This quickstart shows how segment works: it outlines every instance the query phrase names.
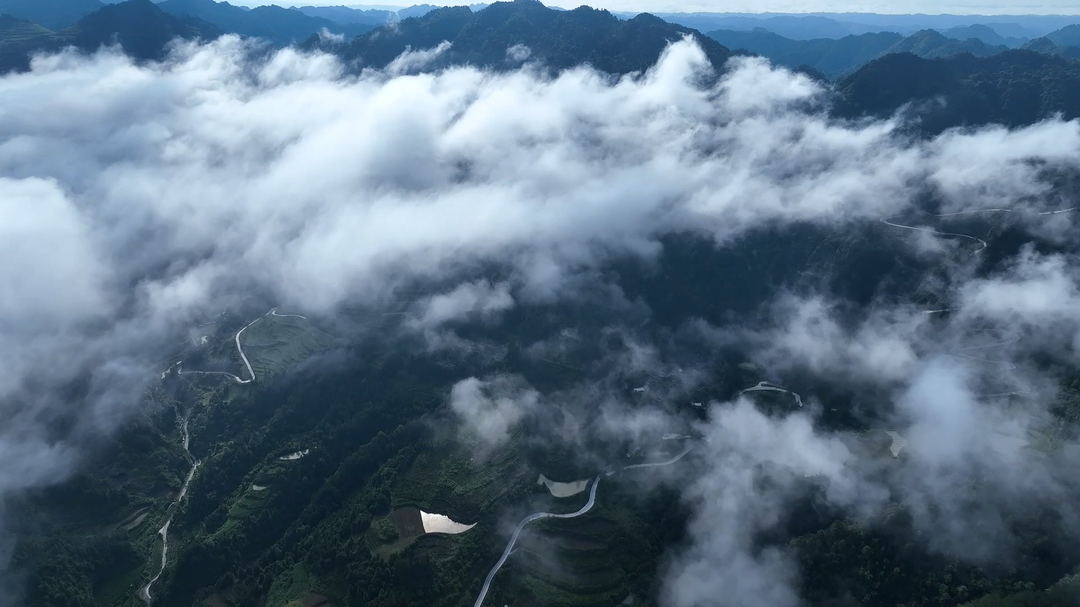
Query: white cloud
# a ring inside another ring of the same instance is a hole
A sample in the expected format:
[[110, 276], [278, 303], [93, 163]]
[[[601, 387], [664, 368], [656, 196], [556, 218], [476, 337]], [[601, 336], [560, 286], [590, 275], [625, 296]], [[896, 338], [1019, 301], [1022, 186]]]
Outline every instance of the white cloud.
[[[937, 183], [946, 204], [962, 206], [1042, 190], [1028, 166], [1032, 158], [1068, 168], [1080, 164], [1080, 128], [1057, 120], [1018, 131], [965, 131], [930, 141], [909, 141], [892, 121], [851, 124], [833, 121], [812, 105], [822, 92], [809, 80], [752, 60], [738, 60], [714, 89], [702, 90], [698, 76], [711, 70], [701, 50], [686, 40], [673, 44], [649, 73], [616, 81], [582, 68], [551, 78], [529, 70], [499, 74], [464, 67], [407, 76], [450, 50], [446, 46], [404, 54], [388, 71], [349, 76], [332, 56], [285, 50], [253, 63], [243, 42], [227, 37], [203, 46], [180, 46], [166, 63], [138, 65], [107, 51], [89, 58], [66, 54], [35, 60], [32, 72], [0, 78], [0, 275], [9, 288], [0, 292], [0, 414], [67, 410], [68, 405], [29, 388], [89, 373], [92, 398], [79, 409], [90, 427], [108, 430], [135, 407], [167, 335], [241, 293], [260, 292], [291, 309], [331, 313], [344, 303], [379, 304], [403, 287], [438, 279], [443, 292], [416, 305], [413, 320], [423, 329], [465, 318], [492, 317], [519, 298], [549, 302], [571, 295], [611, 258], [657, 258], [661, 236], [687, 232], [726, 244], [751, 230], [787, 222], [850, 223], [901, 213], [926, 183]], [[904, 332], [921, 330], [921, 319], [903, 310], [850, 326], [831, 318], [827, 303], [791, 303], [790, 323], [771, 327], [776, 352], [816, 362], [820, 374], [837, 370], [903, 383], [918, 375], [917, 348]], [[765, 420], [742, 403], [718, 412], [714, 426], [727, 433], [732, 454], [830, 478], [841, 501], [852, 501], [853, 485], [843, 481], [850, 457], [829, 437], [811, 436], [805, 419]], [[694, 526], [723, 525], [690, 552], [746, 546], [748, 529], [761, 528], [778, 515], [769, 506], [754, 512], [750, 479], [736, 468], [721, 468], [689, 493], [705, 507]], [[516, 380], [472, 378], [454, 386], [450, 406], [487, 446], [499, 444], [540, 398]], [[1075, 296], [1061, 262], [1034, 261], [1019, 277], [1046, 294], [992, 282], [974, 283], [964, 298], [974, 310], [1006, 317], [1024, 308], [1049, 319], [1070, 315], [1054, 298]], [[0, 493], [61, 474], [71, 463], [69, 443], [41, 441], [35, 414], [1, 429], [0, 466]], [[722, 568], [736, 595], [793, 605], [789, 582], [791, 572], [782, 555], [740, 556], [729, 551]], [[696, 595], [686, 587], [671, 589], [678, 605], [705, 604], [716, 591]], [[476, 268], [505, 268], [505, 283], [476, 282]], [[632, 348], [627, 361], [646, 368], [656, 355], [646, 346]], [[684, 575], [703, 579], [717, 568], [687, 560]], [[978, 167], [963, 150], [978, 148]], [[734, 427], [753, 430], [741, 440]]]
[[434, 329], [446, 323], [470, 318], [475, 319], [489, 318], [512, 307], [515, 303], [507, 283], [493, 285], [486, 281], [477, 281], [460, 285], [449, 292], [429, 297], [418, 303], [418, 313], [416, 318], [410, 320], [409, 324], [414, 328], [428, 330]]
[[459, 382], [452, 387], [449, 405], [462, 422], [467, 440], [477, 439], [481, 454], [502, 444], [509, 438], [512, 429], [527, 413], [535, 409], [539, 401], [539, 394], [519, 378], [507, 376], [500, 376], [484, 380], [473, 377]]

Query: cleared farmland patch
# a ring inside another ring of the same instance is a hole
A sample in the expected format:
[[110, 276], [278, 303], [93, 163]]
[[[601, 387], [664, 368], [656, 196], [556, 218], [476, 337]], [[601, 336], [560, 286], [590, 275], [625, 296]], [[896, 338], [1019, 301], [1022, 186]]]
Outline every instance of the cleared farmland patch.
[[336, 344], [336, 338], [318, 328], [305, 318], [293, 316], [282, 316], [268, 314], [252, 324], [242, 335], [241, 342], [245, 353], [249, 360], [257, 378], [261, 381], [268, 380], [302, 362], [313, 355], [331, 348]]
[[473, 458], [467, 446], [451, 445], [420, 454], [407, 471], [396, 479], [391, 491], [394, 507], [413, 506], [448, 516], [456, 521], [474, 522], [480, 519], [482, 510], [498, 501], [514, 488], [536, 482], [535, 472], [530, 474], [512, 441], [483, 459]]

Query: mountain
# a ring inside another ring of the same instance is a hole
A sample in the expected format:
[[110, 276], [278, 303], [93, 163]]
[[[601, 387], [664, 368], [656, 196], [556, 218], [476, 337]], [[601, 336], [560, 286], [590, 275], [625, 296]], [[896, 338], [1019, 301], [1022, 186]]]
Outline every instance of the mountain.
[[658, 13], [657, 15], [667, 21], [702, 31], [724, 30], [737, 31], [747, 31], [762, 29], [795, 40], [807, 40], [825, 38], [838, 39], [846, 36], [895, 30], [878, 26], [864, 24], [811, 15], [786, 15], [770, 16], [697, 13]]
[[[344, 59], [362, 67], [384, 67], [406, 50], [432, 49], [445, 40], [453, 44], [439, 59], [437, 65], [455, 65], [470, 64], [489, 67], [511, 67], [520, 63], [508, 62], [508, 49], [517, 45], [528, 47], [529, 56], [557, 72], [586, 62], [605, 72], [621, 74], [643, 70], [651, 66], [668, 43], [687, 35], [694, 36], [715, 66], [722, 65], [731, 54], [727, 48], [693, 30], [666, 22], [655, 16], [643, 14], [628, 21], [620, 20], [608, 11], [582, 7], [569, 11], [553, 10], [533, 0], [496, 3], [477, 13], [466, 7], [440, 8], [421, 17], [406, 19], [390, 27], [384, 27], [357, 38], [348, 44], [332, 47]], [[307, 43], [310, 48], [325, 44], [314, 38]]]
[[936, 31], [927, 29], [916, 33], [902, 40], [887, 51], [889, 53], [900, 53], [909, 52], [922, 57], [946, 57], [962, 53], [968, 53], [980, 57], [990, 56], [1007, 49], [1003, 46], [991, 46], [977, 39], [957, 40], [947, 37]]
[[767, 58], [774, 64], [794, 68], [805, 65], [819, 71], [827, 77], [833, 78], [843, 74], [879, 56], [900, 42], [904, 38], [899, 34], [888, 32], [846, 36], [839, 39], [792, 40], [759, 28], [748, 32], [721, 30], [709, 32], [708, 36], [731, 49], [742, 49]]
[[0, 44], [16, 42], [23, 40], [32, 39], [43, 36], [53, 36], [52, 31], [36, 23], [26, 20], [17, 18], [9, 14], [0, 14]]
[[210, 23], [191, 17], [179, 17], [166, 13], [149, 0], [128, 0], [121, 3], [107, 6], [83, 18], [74, 26], [57, 33], [66, 42], [86, 51], [93, 51], [101, 46], [118, 42], [126, 53], [138, 59], [162, 59], [169, 43], [176, 38], [188, 40], [197, 39], [214, 39], [223, 33]]
[[748, 32], [728, 31], [721, 30], [710, 32], [709, 37], [732, 49], [743, 49], [767, 58], [775, 64], [793, 68], [803, 65], [808, 66], [831, 78], [843, 75], [876, 58], [889, 53], [911, 53], [921, 57], [945, 57], [963, 53], [969, 53], [976, 56], [989, 56], [1006, 50], [1005, 46], [990, 46], [977, 39], [955, 40], [932, 30], [923, 30], [905, 38], [896, 33], [886, 32], [845, 37], [838, 39], [792, 40], [759, 28]]
[[0, 72], [6, 72], [14, 69], [22, 71], [28, 69], [30, 56], [35, 51], [60, 49], [63, 45], [63, 40], [51, 31], [35, 23], [8, 15], [0, 15]]
[[71, 26], [83, 17], [104, 7], [103, 3], [98, 0], [0, 0], [0, 14], [7, 14], [17, 18], [33, 22], [55, 31]]
[[1026, 50], [1007, 50], [989, 57], [979, 57], [963, 54], [947, 58], [927, 59], [908, 53], [889, 54], [871, 62], [836, 84], [840, 95], [837, 111], [838, 115], [855, 116], [865, 115], [888, 116], [911, 103], [911, 109], [921, 120], [921, 131], [935, 133], [954, 127], [998, 123], [1010, 126], [1031, 124], [1059, 113], [1066, 119], [1080, 118], [1080, 62]]
[[125, 52], [136, 59], [147, 60], [163, 58], [170, 42], [177, 38], [186, 39], [212, 39], [221, 35], [221, 31], [211, 24], [189, 17], [178, 17], [165, 13], [149, 0], [130, 0], [117, 4], [107, 5], [81, 19], [74, 25], [55, 33], [39, 25], [7, 15], [0, 16], [0, 72], [28, 70], [31, 55], [43, 52], [54, 52], [71, 45], [86, 52], [94, 52], [102, 46], [118, 43]]
[[973, 24], [966, 26], [960, 26], [951, 28], [941, 33], [947, 37], [959, 40], [977, 39], [991, 46], [1005, 46], [1009, 48], [1019, 48], [1030, 39], [1023, 37], [1006, 37], [1002, 35], [995, 29], [987, 25], [981, 24]]
[[325, 29], [331, 32], [351, 37], [370, 30], [375, 25], [371, 23], [341, 24], [322, 17], [312, 16], [295, 9], [288, 9], [275, 5], [262, 6], [248, 10], [228, 3], [211, 0], [167, 0], [157, 5], [165, 12], [179, 16], [191, 16], [213, 24], [225, 32], [266, 39], [277, 45], [284, 45], [303, 40]]
[[1080, 25], [1069, 25], [1053, 32], [1047, 34], [1045, 37], [1060, 47], [1073, 46], [1080, 46]]
[[404, 19], [412, 17], [421, 17], [439, 8], [439, 7], [432, 5], [422, 4], [420, 5], [413, 5], [397, 11], [397, 15], [399, 19]]
[[398, 15], [395, 11], [371, 9], [363, 10], [345, 6], [306, 6], [296, 9], [306, 15], [329, 20], [342, 25], [359, 24], [377, 25], [396, 20]]
[[1063, 46], [1059, 46], [1046, 37], [1042, 37], [1029, 41], [1020, 48], [1041, 53], [1060, 56], [1073, 59], [1080, 59], [1080, 46], [1075, 45]]

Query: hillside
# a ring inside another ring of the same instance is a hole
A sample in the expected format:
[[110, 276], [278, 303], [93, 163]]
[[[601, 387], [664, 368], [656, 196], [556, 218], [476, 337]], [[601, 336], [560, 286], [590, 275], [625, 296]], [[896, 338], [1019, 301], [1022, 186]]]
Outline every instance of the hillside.
[[26, 20], [17, 18], [7, 14], [0, 14], [0, 44], [6, 44], [28, 40], [44, 36], [49, 36], [54, 35], [52, 31], [36, 23]]
[[395, 20], [398, 14], [394, 11], [373, 9], [364, 10], [343, 6], [302, 6], [297, 9], [304, 14], [329, 20], [341, 24], [359, 24], [380, 25]]
[[996, 54], [1007, 49], [1003, 46], [990, 46], [977, 39], [958, 40], [947, 37], [933, 30], [924, 30], [907, 37], [888, 32], [848, 36], [838, 39], [792, 40], [759, 28], [748, 32], [721, 30], [711, 32], [707, 35], [731, 49], [743, 49], [766, 58], [775, 64], [791, 68], [806, 65], [831, 78], [843, 76], [874, 59], [890, 53], [909, 53], [926, 58], [946, 57], [966, 53], [981, 57]]
[[309, 15], [299, 10], [285, 8], [275, 5], [266, 5], [248, 10], [228, 3], [211, 0], [167, 0], [158, 5], [161, 10], [176, 16], [191, 16], [212, 24], [224, 32], [265, 39], [277, 45], [285, 45], [305, 40], [323, 30], [351, 37], [370, 30], [376, 24], [372, 22], [361, 22], [342, 24], [322, 17]]
[[[624, 22], [607, 11], [583, 7], [570, 11], [561, 11], [548, 8], [533, 0], [517, 0], [513, 2], [498, 2], [475, 14], [469, 7], [440, 8], [419, 18], [411, 18], [359, 37], [342, 46], [330, 47], [344, 59], [364, 67], [383, 67], [407, 49], [433, 49], [445, 40], [453, 45], [432, 65], [454, 65], [469, 64], [497, 68], [516, 67], [524, 57], [508, 57], [508, 49], [518, 45], [527, 46], [529, 59], [538, 61], [556, 71], [587, 63], [605, 72], [620, 74], [648, 69], [668, 43], [689, 34], [700, 43], [714, 65], [721, 65], [732, 54], [725, 47], [693, 30], [666, 22], [652, 15], [643, 14]], [[308, 45], [314, 47], [322, 44], [317, 40], [309, 40]]]
[[1006, 37], [989, 25], [981, 24], [974, 24], [954, 27], [940, 32], [947, 37], [959, 40], [977, 39], [991, 46], [1004, 46], [1010, 48], [1019, 48], [1030, 39], [1025, 37]]
[[912, 110], [922, 119], [921, 128], [932, 134], [950, 127], [998, 122], [1010, 126], [1030, 124], [1058, 113], [1067, 119], [1080, 117], [1080, 63], [1063, 58], [1022, 50], [1008, 50], [993, 56], [980, 58], [969, 55], [960, 55], [944, 59], [924, 59], [909, 53], [889, 54], [866, 65], [836, 84], [842, 98], [837, 111], [842, 115], [890, 115], [906, 104], [916, 104]]
[[201, 39], [208, 40], [220, 36], [222, 32], [211, 24], [192, 17], [178, 17], [165, 13], [149, 0], [128, 0], [121, 3], [107, 6], [83, 18], [74, 26], [57, 33], [62, 40], [83, 50], [92, 52], [101, 46], [118, 42], [126, 53], [138, 59], [160, 59], [164, 57], [169, 43], [177, 38], [187, 40]]
[[903, 39], [885, 52], [888, 53], [901, 53], [908, 52], [926, 58], [948, 57], [954, 55], [966, 53], [979, 57], [984, 57], [996, 54], [1007, 49], [1003, 46], [990, 46], [978, 39], [957, 40], [943, 35], [933, 30], [923, 30]]
[[33, 52], [58, 49], [64, 44], [61, 38], [49, 30], [35, 23], [13, 17], [9, 15], [0, 15], [0, 72], [14, 69], [19, 70], [28, 69], [30, 56]]
[[1059, 47], [1076, 46], [1080, 46], [1080, 24], [1070, 25], [1050, 33], [1044, 36]]
[[904, 39], [899, 34], [888, 32], [846, 36], [839, 39], [792, 40], [759, 28], [748, 32], [725, 30], [712, 31], [707, 35], [730, 49], [742, 49], [767, 58], [775, 64], [791, 68], [807, 65], [831, 78], [844, 74], [881, 55]]
[[0, 0], [0, 14], [7, 14], [39, 24], [48, 29], [56, 31], [71, 26], [83, 17], [106, 6], [98, 0]]

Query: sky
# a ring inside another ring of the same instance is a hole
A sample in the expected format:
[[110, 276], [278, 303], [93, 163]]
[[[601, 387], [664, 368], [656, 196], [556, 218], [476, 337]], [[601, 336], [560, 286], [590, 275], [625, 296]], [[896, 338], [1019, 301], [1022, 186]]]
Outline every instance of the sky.
[[[902, 2], [888, 2], [881, 0], [812, 0], [807, 2], [791, 0], [764, 0], [760, 1], [738, 0], [595, 0], [586, 3], [567, 0], [555, 0], [546, 4], [570, 9], [583, 4], [615, 11], [648, 12], [789, 13], [833, 12], [841, 13], [920, 14], [994, 15], [1059, 14], [1071, 15], [1080, 14], [1080, 6], [1072, 0], [1010, 0], [999, 2], [951, 0], [944, 2], [929, 0], [910, 0]], [[348, 0], [308, 0], [303, 4], [320, 5], [351, 5]], [[260, 0], [234, 0], [233, 4], [256, 6], [268, 3]], [[455, 5], [467, 2], [416, 2], [439, 5]], [[280, 2], [285, 7], [300, 4]]]

